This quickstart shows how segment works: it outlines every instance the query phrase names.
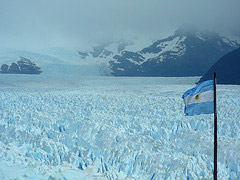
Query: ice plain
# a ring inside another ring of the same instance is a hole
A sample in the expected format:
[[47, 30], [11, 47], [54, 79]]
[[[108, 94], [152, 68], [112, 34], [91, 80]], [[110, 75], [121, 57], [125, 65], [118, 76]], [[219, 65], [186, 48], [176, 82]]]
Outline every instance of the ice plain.
[[[184, 92], [194, 86], [194, 82], [198, 81], [199, 77], [177, 78], [143, 78], [86, 76], [81, 78], [53, 77], [17, 75], [1, 75], [0, 86], [0, 179], [7, 179], [212, 179], [213, 163], [213, 115], [203, 115], [188, 117], [184, 115], [184, 104], [181, 97]], [[218, 179], [240, 179], [240, 86], [232, 85], [217, 85], [218, 135]]]

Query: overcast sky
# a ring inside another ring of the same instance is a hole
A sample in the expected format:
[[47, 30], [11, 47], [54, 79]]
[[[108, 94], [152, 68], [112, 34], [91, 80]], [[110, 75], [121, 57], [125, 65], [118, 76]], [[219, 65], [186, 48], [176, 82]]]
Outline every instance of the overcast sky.
[[178, 26], [184, 23], [192, 23], [203, 29], [218, 30], [229, 30], [235, 32], [240, 32], [240, 13], [239, 9], [240, 5], [240, 0], [144, 0], [50, 0], [0, 0], [0, 47], [8, 47], [18, 49], [33, 50], [51, 47], [83, 47], [88, 43], [98, 43], [111, 40], [139, 38], [155, 38], [165, 36], [174, 32]]

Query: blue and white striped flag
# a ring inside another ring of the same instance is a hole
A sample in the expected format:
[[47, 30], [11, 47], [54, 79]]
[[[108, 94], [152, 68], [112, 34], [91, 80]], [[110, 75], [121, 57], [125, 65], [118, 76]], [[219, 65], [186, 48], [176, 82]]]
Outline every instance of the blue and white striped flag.
[[185, 107], [185, 111], [184, 111], [187, 116], [190, 116], [202, 114], [209, 114], [214, 113], [214, 84], [213, 80], [209, 80], [198, 84], [198, 85], [191, 89], [185, 92], [182, 97], [184, 99]]

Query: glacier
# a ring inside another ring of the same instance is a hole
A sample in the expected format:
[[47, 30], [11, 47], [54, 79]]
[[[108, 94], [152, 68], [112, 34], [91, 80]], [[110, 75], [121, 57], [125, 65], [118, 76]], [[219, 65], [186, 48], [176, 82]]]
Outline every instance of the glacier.
[[[89, 76], [71, 78], [38, 76], [16, 75], [2, 75], [0, 81], [0, 179], [7, 179], [149, 179], [213, 179], [213, 115], [203, 115], [188, 117], [184, 115], [184, 104], [181, 96], [187, 90], [193, 87], [200, 77], [157, 77], [153, 78], [135, 77], [111, 77]], [[240, 85], [217, 85], [218, 135], [218, 179], [240, 179]]]

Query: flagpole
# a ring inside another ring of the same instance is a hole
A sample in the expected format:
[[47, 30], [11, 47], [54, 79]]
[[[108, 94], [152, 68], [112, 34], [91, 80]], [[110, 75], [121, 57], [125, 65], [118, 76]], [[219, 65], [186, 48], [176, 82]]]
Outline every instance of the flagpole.
[[217, 113], [216, 109], [217, 111], [216, 106], [216, 72], [214, 72], [214, 180], [217, 180]]

